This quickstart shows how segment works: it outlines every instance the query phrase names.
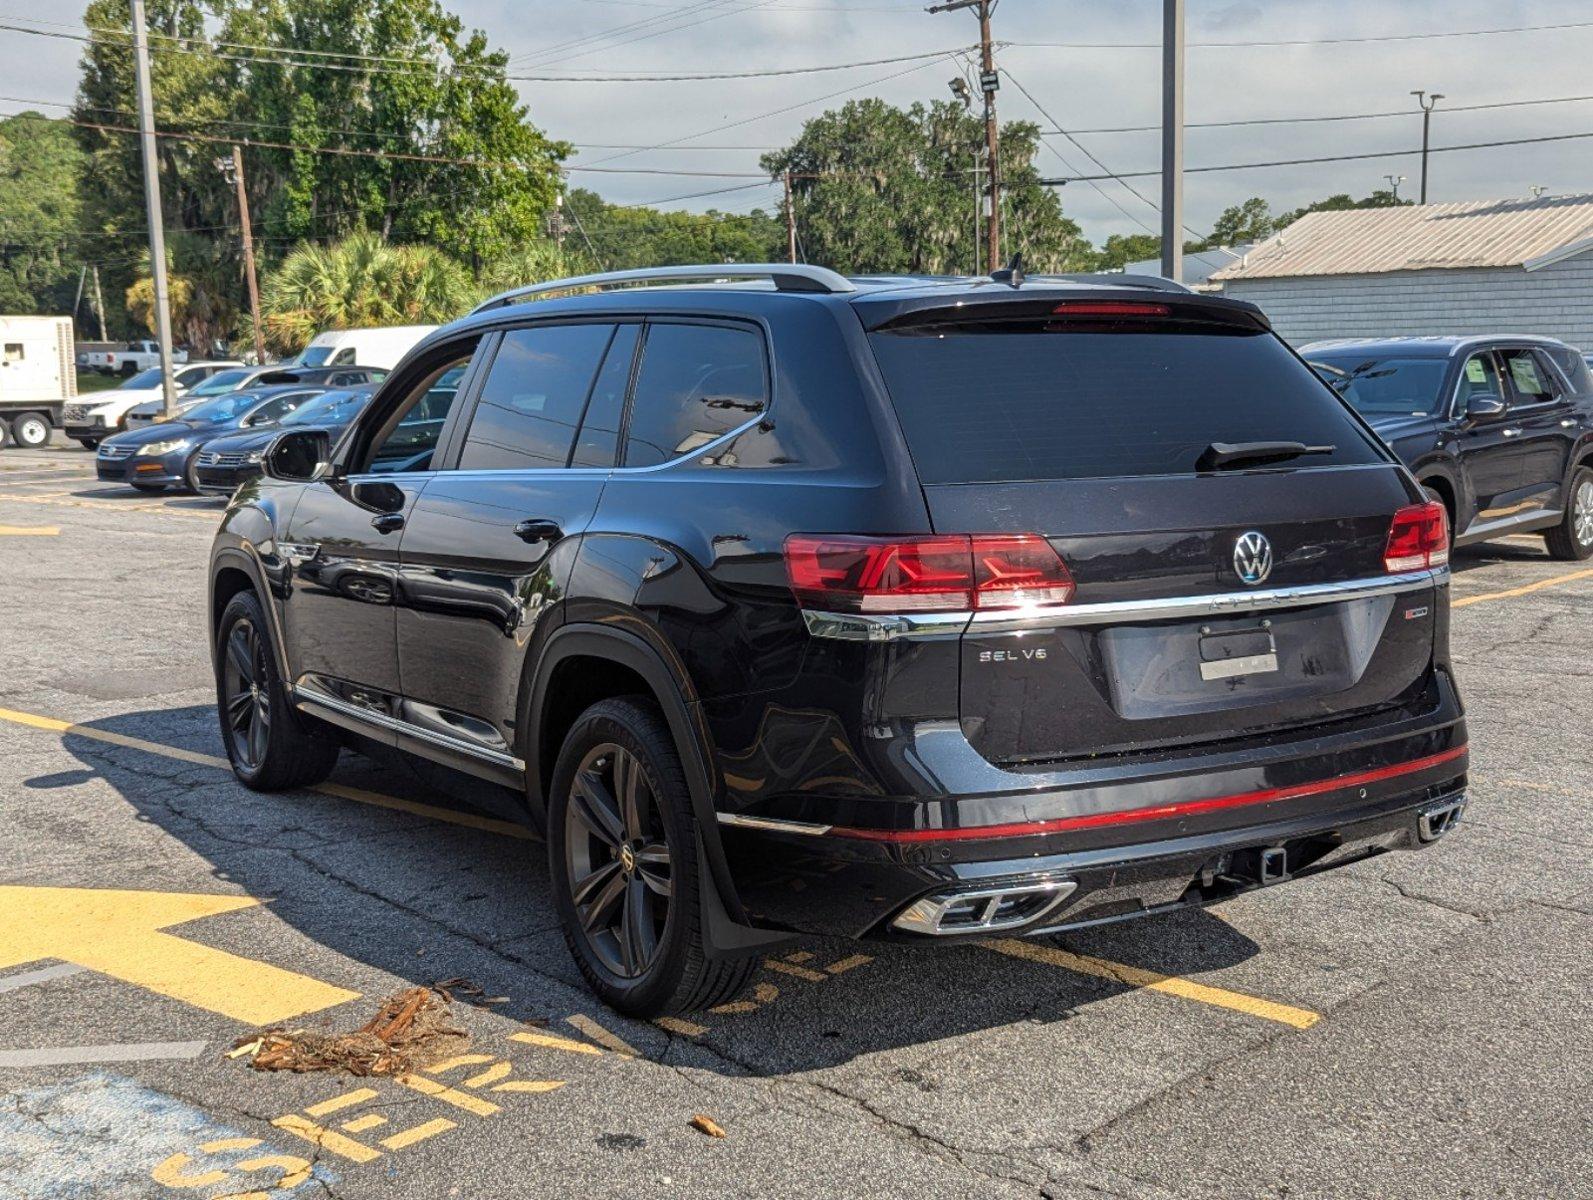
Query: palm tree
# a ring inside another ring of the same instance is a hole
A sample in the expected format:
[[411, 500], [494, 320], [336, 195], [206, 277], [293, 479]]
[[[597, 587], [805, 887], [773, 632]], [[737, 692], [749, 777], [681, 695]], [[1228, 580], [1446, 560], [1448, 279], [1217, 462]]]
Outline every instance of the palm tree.
[[466, 312], [477, 293], [463, 267], [436, 248], [425, 246], [392, 246], [375, 233], [361, 232], [327, 246], [305, 244], [295, 249], [263, 280], [261, 304], [266, 343], [278, 353], [296, 353], [321, 330], [418, 323], [442, 323]]

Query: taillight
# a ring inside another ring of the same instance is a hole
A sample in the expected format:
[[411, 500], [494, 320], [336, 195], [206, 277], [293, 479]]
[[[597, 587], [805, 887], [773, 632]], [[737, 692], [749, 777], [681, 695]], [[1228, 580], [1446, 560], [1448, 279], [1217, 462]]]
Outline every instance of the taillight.
[[1387, 540], [1384, 559], [1386, 571], [1393, 573], [1446, 565], [1449, 557], [1448, 513], [1442, 503], [1434, 501], [1405, 507], [1395, 513]]
[[1063, 604], [1071, 599], [1075, 585], [1064, 563], [1043, 536], [1027, 535], [957, 535], [887, 538], [841, 535], [790, 535], [784, 544], [784, 556], [793, 592], [804, 607], [868, 613], [950, 611]]

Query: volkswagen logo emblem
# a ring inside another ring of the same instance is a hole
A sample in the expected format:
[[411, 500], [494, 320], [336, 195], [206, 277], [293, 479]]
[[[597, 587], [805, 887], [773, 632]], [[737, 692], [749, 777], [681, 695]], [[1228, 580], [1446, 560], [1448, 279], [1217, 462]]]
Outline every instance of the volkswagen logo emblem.
[[1261, 584], [1269, 577], [1273, 564], [1273, 554], [1269, 540], [1261, 533], [1249, 530], [1237, 538], [1233, 553], [1234, 568], [1241, 581], [1252, 586]]

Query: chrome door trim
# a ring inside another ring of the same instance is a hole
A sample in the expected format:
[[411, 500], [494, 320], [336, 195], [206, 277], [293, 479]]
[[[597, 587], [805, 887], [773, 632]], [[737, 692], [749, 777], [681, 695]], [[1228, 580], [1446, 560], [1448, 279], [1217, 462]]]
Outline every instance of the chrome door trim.
[[525, 770], [525, 761], [512, 755], [499, 752], [362, 707], [299, 684], [291, 688], [296, 704], [302, 708], [323, 708], [372, 727], [403, 735], [413, 739], [474, 758], [494, 766], [520, 772]]
[[1444, 567], [1348, 581], [1215, 594], [1019, 609], [912, 614], [840, 613], [804, 610], [804, 620], [810, 635], [838, 640], [876, 642], [958, 637], [965, 633], [1000, 633], [1092, 624], [1192, 618], [1366, 599], [1447, 583], [1450, 571]]
[[719, 824], [728, 826], [811, 836], [821, 836], [828, 833], [834, 827], [831, 825], [731, 813], [719, 812], [717, 818]]

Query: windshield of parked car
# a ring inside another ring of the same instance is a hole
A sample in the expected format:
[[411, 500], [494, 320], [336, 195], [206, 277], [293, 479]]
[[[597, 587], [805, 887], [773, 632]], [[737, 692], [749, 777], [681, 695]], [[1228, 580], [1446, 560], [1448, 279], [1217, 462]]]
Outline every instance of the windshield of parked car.
[[236, 389], [244, 384], [254, 372], [250, 369], [232, 369], [218, 372], [188, 392], [189, 397], [203, 397], [219, 395]]
[[184, 412], [182, 419], [199, 422], [222, 422], [241, 415], [264, 398], [258, 391], [235, 391], [206, 401]]
[[283, 425], [317, 425], [338, 426], [348, 424], [368, 402], [372, 393], [368, 391], [332, 391], [306, 402], [279, 422]]
[[151, 368], [131, 376], [118, 386], [122, 389], [144, 389], [159, 386], [162, 379], [162, 373], [160, 368]]
[[296, 365], [307, 366], [320, 366], [325, 364], [334, 352], [335, 346], [318, 346], [312, 345], [303, 350], [295, 361]]
[[1308, 361], [1329, 386], [1362, 414], [1369, 417], [1399, 415], [1425, 416], [1436, 413], [1440, 405], [1440, 390], [1448, 365], [1444, 358], [1371, 355], [1361, 352], [1312, 355]]

